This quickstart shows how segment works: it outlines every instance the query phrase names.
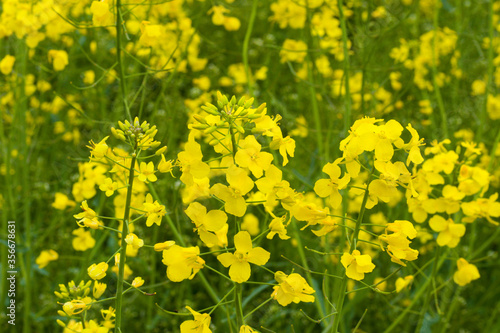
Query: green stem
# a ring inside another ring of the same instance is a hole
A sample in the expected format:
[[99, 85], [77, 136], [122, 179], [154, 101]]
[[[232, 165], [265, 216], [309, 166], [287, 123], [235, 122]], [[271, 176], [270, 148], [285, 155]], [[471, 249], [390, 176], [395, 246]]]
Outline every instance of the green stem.
[[444, 138], [448, 138], [448, 122], [446, 112], [440, 90], [437, 80], [438, 72], [437, 68], [437, 64], [438, 56], [436, 52], [436, 39], [439, 29], [439, 25], [438, 21], [439, 15], [439, 8], [435, 8], [434, 13], [434, 33], [432, 43], [432, 63], [433, 85], [434, 89], [436, 98], [438, 103], [438, 106], [441, 118], [441, 125]]
[[250, 71], [248, 63], [248, 51], [249, 43], [253, 28], [255, 20], [257, 10], [258, 0], [253, 0], [251, 14], [250, 12], [250, 17], [248, 25], [243, 44], [242, 57], [248, 84], [248, 92], [251, 97], [253, 93], [253, 83], [250, 77]]
[[121, 38], [122, 32], [122, 23], [123, 25], [121, 14], [121, 0], [116, 0], [116, 49], [117, 59], [119, 74], [120, 88], [124, 107], [130, 122], [132, 122], [132, 118], [127, 100], [125, 79], [124, 68], [122, 58]]
[[[340, 322], [342, 318], [342, 314], [343, 306], [345, 298], [348, 279], [344, 272], [344, 277], [343, 277], [339, 291], [338, 298], [336, 304], [337, 309], [336, 310], [337, 314], [335, 315], [333, 323], [331, 333], [337, 333]], [[366, 209], [366, 205], [369, 195], [369, 191], [365, 191], [362, 202], [360, 212], [357, 219], [355, 228], [351, 238], [349, 253], [352, 254], [354, 250], [356, 250], [359, 233], [363, 219], [364, 214]], [[371, 172], [367, 181], [367, 189], [371, 181]]]
[[494, 38], [494, 26], [493, 17], [494, 13], [493, 10], [494, 2], [490, 0], [489, 5], [489, 37], [488, 60], [487, 78], [486, 85], [486, 96], [485, 96], [483, 108], [480, 115], [480, 120], [476, 137], [476, 142], [481, 142], [484, 128], [486, 123], [487, 115], [487, 102], [488, 94], [490, 93], [493, 86], [493, 79], [494, 65], [493, 61], [494, 55], [494, 48], [493, 44]]
[[[135, 168], [131, 167], [129, 175], [127, 194], [125, 206], [125, 212], [123, 220], [121, 243], [120, 259], [117, 285], [116, 300], [115, 306], [116, 310], [115, 333], [121, 333], [122, 315], [123, 284], [124, 282], [124, 271], [126, 258], [126, 254], [127, 244], [125, 241], [125, 239], [128, 234], [128, 230], [129, 218], [132, 194], [132, 190], [134, 178], [134, 169]], [[136, 160], [135, 153], [135, 148], [134, 150], [134, 154], [131, 162], [131, 166], [135, 165]]]
[[345, 89], [346, 92], [345, 97], [344, 130], [344, 137], [347, 137], [348, 132], [351, 122], [351, 102], [349, 81], [350, 63], [348, 45], [347, 31], [345, 18], [343, 10], [343, 0], [339, 0], [338, 3], [342, 35], [343, 46], [344, 60], [343, 59], [344, 65]]
[[[314, 286], [310, 268], [309, 267], [305, 253], [303, 249], [304, 247], [302, 244], [301, 236], [298, 227], [295, 223], [292, 223], [293, 226], [294, 238], [297, 242], [297, 248], [301, 261], [302, 264], [305, 269], [307, 281], [312, 286]], [[315, 297], [315, 304], [320, 317], [324, 317], [324, 310], [320, 302], [320, 301], [319, 297]]]
[[[393, 320], [391, 324], [383, 333], [389, 333], [393, 331], [406, 316], [417, 303], [424, 294], [424, 293], [431, 282], [433, 280], [429, 277], [413, 296], [413, 298], [411, 302], [397, 318]], [[441, 267], [447, 256], [447, 250], [440, 258], [437, 267], [437, 271]]]
[[240, 283], [235, 283], [235, 291], [234, 289], [235, 295], [236, 316], [237, 329], [239, 329], [243, 324], [244, 326], [244, 320], [242, 306], [242, 287]]
[[[431, 296], [432, 289], [428, 286], [426, 289], [427, 289], [427, 294], [425, 298], [424, 303], [421, 309], [418, 323], [417, 324], [415, 332], [417, 333], [420, 332], [424, 319], [430, 304]], [[431, 277], [429, 278], [433, 285], [437, 273], [438, 267], [439, 258], [441, 253], [441, 249], [442, 248], [438, 247], [435, 251], [435, 255]]]

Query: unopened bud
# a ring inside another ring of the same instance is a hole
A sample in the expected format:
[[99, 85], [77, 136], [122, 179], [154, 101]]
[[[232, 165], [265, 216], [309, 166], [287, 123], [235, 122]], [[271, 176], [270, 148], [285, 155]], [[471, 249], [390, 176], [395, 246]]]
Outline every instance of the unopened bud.
[[166, 152], [167, 148], [167, 146], [164, 146], [162, 147], [155, 152], [155, 155], [159, 156], [164, 153]]
[[216, 126], [212, 126], [210, 127], [205, 130], [204, 131], [205, 134], [209, 134], [212, 133], [217, 130], [217, 127]]

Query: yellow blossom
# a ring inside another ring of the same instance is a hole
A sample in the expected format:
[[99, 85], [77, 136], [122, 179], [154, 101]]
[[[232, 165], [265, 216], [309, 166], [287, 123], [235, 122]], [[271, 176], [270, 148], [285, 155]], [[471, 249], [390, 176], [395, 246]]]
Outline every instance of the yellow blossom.
[[315, 292], [313, 288], [309, 286], [305, 279], [297, 273], [293, 273], [287, 276], [284, 272], [279, 271], [275, 273], [275, 279], [279, 284], [279, 286], [273, 286], [274, 292], [270, 295], [273, 299], [277, 300], [280, 305], [286, 306], [293, 302], [295, 303], [304, 302], [314, 302], [315, 298], [312, 294]]
[[396, 292], [400, 292], [413, 282], [414, 278], [414, 276], [412, 275], [410, 275], [403, 278], [399, 277], [396, 281], [395, 285], [396, 287]]
[[104, 283], [101, 283], [95, 280], [94, 279], [93, 293], [93, 297], [96, 299], [100, 298], [105, 291], [107, 287], [108, 286]]
[[140, 277], [136, 277], [132, 282], [132, 286], [136, 288], [137, 288], [141, 287], [144, 283], [145, 281]]
[[88, 273], [89, 276], [94, 280], [99, 280], [105, 277], [106, 276], [106, 272], [108, 269], [108, 264], [104, 262], [102, 262], [98, 264], [93, 264], [87, 269]]
[[[219, 231], [226, 225], [227, 215], [223, 211], [217, 210], [212, 210], [207, 213], [206, 207], [197, 202], [194, 202], [189, 205], [185, 212], [196, 226], [195, 230], [197, 231], [201, 239], [209, 248], [219, 244], [219, 239], [216, 234]], [[221, 244], [223, 247], [225, 244]]]
[[40, 269], [44, 268], [45, 267], [49, 264], [49, 262], [57, 260], [59, 256], [57, 252], [51, 249], [49, 250], [43, 250], [40, 254], [36, 259], [36, 263]]
[[16, 60], [14, 56], [10, 55], [6, 55], [0, 62], [0, 72], [4, 75], [9, 75], [12, 71], [14, 64], [15, 60]]
[[202, 258], [198, 256], [200, 252], [198, 247], [183, 247], [176, 245], [174, 245], [168, 249], [163, 251], [163, 262], [167, 267], [167, 277], [174, 282], [179, 282], [186, 279], [192, 279], [200, 269], [204, 266], [205, 262]]
[[363, 279], [365, 273], [372, 272], [375, 267], [371, 260], [371, 257], [368, 255], [361, 255], [360, 250], [353, 250], [352, 254], [348, 253], [344, 253], [341, 258], [341, 262], [346, 270], [347, 277], [351, 278], [358, 281]]
[[458, 270], [454, 274], [453, 278], [456, 283], [461, 286], [464, 286], [472, 281], [480, 278], [479, 272], [476, 266], [467, 262], [464, 258], [457, 259], [457, 264]]
[[234, 242], [236, 250], [234, 253], [224, 253], [216, 257], [224, 267], [230, 267], [229, 271], [229, 275], [232, 280], [238, 283], [246, 282], [250, 277], [251, 272], [250, 263], [258, 265], [265, 265], [270, 257], [270, 253], [262, 248], [258, 247], [253, 248], [250, 234], [245, 231], [241, 231], [234, 236]]
[[50, 64], [51, 62], [55, 71], [62, 71], [67, 66], [69, 62], [68, 59], [68, 55], [66, 51], [62, 50], [50, 50], [48, 53], [48, 57]]
[[145, 182], [154, 182], [158, 179], [157, 178], [154, 174], [155, 172], [155, 168], [153, 162], [150, 162], [146, 164], [146, 162], [141, 162], [140, 165], [140, 172], [138, 176], [138, 180]]
[[78, 228], [71, 233], [77, 237], [73, 238], [72, 243], [73, 248], [77, 251], [85, 251], [88, 249], [93, 248], [95, 244], [95, 240], [92, 236], [90, 232], [85, 230], [81, 228]]
[[445, 219], [439, 215], [435, 215], [429, 220], [429, 224], [432, 230], [439, 233], [437, 240], [437, 244], [440, 246], [447, 246], [453, 248], [457, 246], [459, 242], [461, 237], [465, 234], [466, 228], [464, 224], [458, 224], [454, 223], [452, 219]]
[[209, 327], [210, 327], [211, 319], [210, 315], [206, 313], [202, 314], [195, 311], [190, 307], [186, 305], [186, 307], [191, 313], [194, 317], [194, 320], [188, 320], [183, 322], [180, 327], [181, 333], [212, 333]]

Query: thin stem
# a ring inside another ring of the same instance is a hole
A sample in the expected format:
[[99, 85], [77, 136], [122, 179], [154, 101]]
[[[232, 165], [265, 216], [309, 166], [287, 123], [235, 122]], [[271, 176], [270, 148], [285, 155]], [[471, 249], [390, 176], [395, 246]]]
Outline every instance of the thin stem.
[[[346, 291], [348, 279], [347, 275], [344, 275], [339, 292], [338, 296], [338, 300], [336, 304], [337, 314], [334, 318], [331, 333], [337, 333], [341, 318], [342, 318], [342, 312]], [[352, 233], [349, 252], [351, 255], [355, 249], [356, 250], [359, 233], [363, 219], [364, 214], [366, 209], [366, 205], [369, 195], [369, 191], [365, 191], [360, 211], [353, 234]], [[367, 189], [371, 181], [372, 174], [370, 173], [369, 177], [367, 181]]]
[[343, 0], [339, 0], [338, 3], [342, 36], [344, 59], [343, 61], [344, 63], [345, 91], [345, 102], [344, 125], [344, 132], [343, 130], [344, 137], [347, 137], [348, 132], [351, 122], [351, 101], [349, 81], [350, 63], [348, 45], [346, 22], [343, 9]]
[[[487, 79], [486, 84], [486, 95], [484, 101], [483, 109], [481, 111], [479, 124], [476, 137], [476, 142], [481, 142], [486, 122], [487, 116], [487, 103], [488, 95], [490, 94], [493, 87], [493, 82], [494, 62], [493, 64], [494, 52], [494, 14], [493, 8], [494, 6], [494, 2], [490, 0], [488, 9], [489, 13], [489, 36], [488, 59]], [[493, 157], [494, 152], [492, 152]]]
[[241, 327], [244, 323], [244, 320], [242, 306], [242, 287], [240, 283], [235, 283], [235, 287], [234, 291], [235, 295], [236, 315], [236, 317], [237, 329]]
[[126, 113], [130, 121], [132, 122], [132, 118], [127, 100], [125, 79], [124, 68], [122, 58], [121, 38], [122, 32], [122, 28], [121, 5], [121, 0], [116, 0], [116, 47], [117, 59], [119, 74], [120, 88], [123, 102]]
[[[121, 333], [122, 315], [123, 281], [124, 283], [124, 271], [126, 258], [126, 254], [127, 244], [125, 241], [125, 239], [128, 234], [128, 229], [130, 210], [132, 194], [132, 190], [134, 178], [134, 168], [131, 168], [129, 175], [127, 194], [125, 206], [125, 212], [123, 220], [122, 231], [122, 242], [122, 247], [120, 253], [120, 257], [117, 287], [115, 308], [116, 310], [115, 333]], [[134, 153], [131, 163], [132, 166], [136, 163], [135, 148]], [[119, 0], [117, 2], [119, 5]]]
[[253, 28], [255, 20], [257, 10], [258, 0], [254, 0], [252, 4], [252, 8], [248, 25], [243, 44], [242, 55], [245, 72], [247, 78], [248, 86], [248, 90], [250, 97], [253, 93], [253, 83], [250, 77], [250, 71], [248, 63], [248, 51], [249, 43]]
[[439, 28], [438, 20], [439, 16], [439, 7], [434, 8], [434, 33], [432, 43], [432, 63], [433, 85], [435, 94], [438, 104], [438, 106], [441, 118], [441, 125], [444, 138], [448, 138], [448, 122], [446, 112], [440, 90], [437, 80], [438, 73], [437, 66], [438, 57], [436, 47], [436, 41]]

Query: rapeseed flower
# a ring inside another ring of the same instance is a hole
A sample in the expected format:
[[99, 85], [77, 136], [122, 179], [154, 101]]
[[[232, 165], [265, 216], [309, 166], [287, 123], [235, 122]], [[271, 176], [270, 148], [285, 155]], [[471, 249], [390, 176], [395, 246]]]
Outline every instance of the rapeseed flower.
[[270, 253], [262, 248], [258, 247], [253, 248], [250, 234], [246, 231], [239, 231], [234, 237], [234, 242], [236, 250], [234, 253], [226, 253], [220, 254], [217, 258], [222, 264], [225, 267], [230, 267], [229, 271], [229, 275], [232, 280], [238, 283], [246, 282], [250, 278], [251, 272], [250, 263], [258, 265], [265, 265], [270, 257]]
[[346, 270], [346, 275], [350, 278], [358, 281], [363, 279], [365, 273], [372, 272], [375, 267], [371, 260], [373, 259], [368, 255], [361, 255], [360, 250], [353, 250], [352, 254], [348, 253], [344, 253], [341, 258], [341, 262]]
[[167, 277], [174, 282], [179, 282], [188, 279], [192, 279], [200, 269], [204, 266], [205, 262], [202, 258], [198, 256], [200, 252], [198, 247], [183, 247], [176, 245], [174, 245], [168, 249], [163, 251], [163, 262], [167, 267]]
[[273, 286], [274, 292], [270, 295], [273, 299], [277, 300], [280, 305], [286, 306], [293, 302], [295, 303], [304, 302], [314, 302], [315, 298], [312, 294], [316, 291], [306, 283], [307, 282], [303, 277], [296, 273], [288, 275], [280, 271], [275, 273], [275, 279], [279, 284], [279, 286]]
[[212, 333], [209, 327], [210, 327], [211, 319], [210, 315], [206, 313], [202, 314], [195, 311], [190, 307], [186, 305], [186, 308], [190, 311], [194, 318], [194, 320], [189, 320], [182, 323], [180, 327], [181, 333]]
[[40, 254], [36, 259], [35, 262], [38, 266], [41, 269], [47, 266], [51, 261], [56, 261], [59, 257], [59, 256], [57, 252], [51, 249], [49, 250], [43, 250]]
[[454, 274], [453, 278], [456, 283], [461, 286], [464, 286], [472, 281], [480, 278], [479, 272], [476, 266], [467, 262], [464, 258], [457, 259], [457, 264], [458, 270]]

